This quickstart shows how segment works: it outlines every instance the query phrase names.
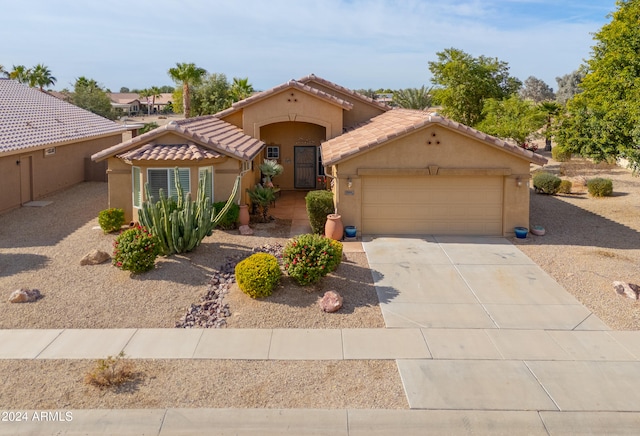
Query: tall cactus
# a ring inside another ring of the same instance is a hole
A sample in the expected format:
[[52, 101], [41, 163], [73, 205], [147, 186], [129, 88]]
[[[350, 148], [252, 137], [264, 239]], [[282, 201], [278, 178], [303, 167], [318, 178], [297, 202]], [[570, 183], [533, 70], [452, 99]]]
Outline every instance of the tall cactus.
[[216, 226], [224, 216], [233, 203], [241, 178], [237, 177], [232, 191], [223, 209], [216, 215], [210, 199], [205, 196], [205, 187], [207, 183], [211, 183], [209, 174], [199, 183], [197, 199], [192, 201], [190, 192], [185, 195], [179, 182], [178, 169], [175, 168], [175, 186], [178, 194], [177, 201], [167, 198], [162, 188], [159, 193], [160, 199], [154, 204], [148, 183], [145, 184], [146, 200], [142, 205], [138, 215], [141, 224], [150, 229], [151, 233], [157, 236], [160, 241], [163, 255], [188, 252], [196, 248], [206, 236], [210, 236]]

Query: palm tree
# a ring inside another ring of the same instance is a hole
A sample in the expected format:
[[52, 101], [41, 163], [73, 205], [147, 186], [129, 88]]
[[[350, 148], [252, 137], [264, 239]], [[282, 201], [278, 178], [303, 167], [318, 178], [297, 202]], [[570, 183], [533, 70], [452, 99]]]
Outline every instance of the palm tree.
[[409, 88], [400, 90], [394, 93], [393, 98], [393, 102], [398, 106], [402, 108], [422, 110], [425, 110], [431, 107], [432, 98], [431, 94], [432, 88], [427, 89], [424, 85], [420, 88]]
[[[155, 99], [161, 97], [161, 93], [160, 89], [156, 86], [151, 86], [153, 87], [141, 90], [139, 94], [141, 98], [147, 98], [148, 115], [151, 115], [151, 109], [155, 104]], [[149, 97], [152, 99], [151, 104], [149, 104]]]
[[206, 70], [198, 67], [193, 63], [176, 63], [176, 67], [168, 70], [169, 75], [177, 84], [181, 84], [183, 88], [183, 106], [185, 118], [189, 118], [191, 109], [190, 100], [190, 86], [200, 84], [206, 74]]
[[32, 88], [37, 85], [42, 92], [45, 86], [51, 86], [56, 83], [57, 79], [51, 75], [51, 71], [46, 66], [42, 64], [37, 64], [31, 71], [29, 78], [29, 84]]
[[0, 64], [0, 75], [4, 76], [5, 78], [9, 78], [9, 73], [5, 68], [4, 66]]
[[9, 78], [16, 80], [21, 83], [29, 83], [29, 77], [31, 73], [29, 69], [28, 69], [23, 65], [13, 65], [12, 70], [9, 74]]
[[237, 78], [235, 76], [229, 92], [232, 102], [236, 102], [244, 99], [250, 96], [254, 91], [253, 86], [248, 82], [248, 78]]
[[558, 115], [561, 109], [561, 105], [554, 101], [544, 101], [539, 104], [540, 110], [544, 113], [546, 117], [545, 136], [545, 151], [551, 151], [552, 147], [551, 134], [551, 130], [553, 117]]

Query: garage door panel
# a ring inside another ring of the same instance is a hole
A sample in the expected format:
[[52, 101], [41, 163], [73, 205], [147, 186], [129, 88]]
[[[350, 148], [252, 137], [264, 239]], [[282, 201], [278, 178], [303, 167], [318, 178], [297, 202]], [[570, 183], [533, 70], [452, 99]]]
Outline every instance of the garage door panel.
[[412, 177], [363, 177], [363, 202], [362, 206], [363, 232], [371, 234], [461, 234], [502, 235], [502, 204], [503, 198], [502, 177], [477, 177], [416, 176]]

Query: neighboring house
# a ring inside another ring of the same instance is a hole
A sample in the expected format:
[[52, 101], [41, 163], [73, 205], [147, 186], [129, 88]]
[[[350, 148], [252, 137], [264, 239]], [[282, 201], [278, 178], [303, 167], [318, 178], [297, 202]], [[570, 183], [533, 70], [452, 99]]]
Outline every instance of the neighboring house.
[[112, 107], [121, 109], [128, 115], [141, 115], [161, 113], [167, 105], [172, 103], [173, 98], [171, 93], [163, 93], [154, 99], [151, 97], [142, 97], [137, 93], [109, 93], [108, 95], [111, 101]]
[[121, 142], [125, 127], [59, 99], [49, 94], [8, 79], [0, 79], [0, 183], [0, 212], [8, 210], [84, 181], [105, 181], [106, 166], [93, 163], [89, 158], [92, 154]]
[[513, 226], [528, 226], [529, 206], [529, 163], [545, 164], [546, 160], [540, 156], [436, 115], [420, 111], [395, 109], [314, 75], [310, 75], [256, 94], [215, 115], [177, 121], [96, 154], [92, 158], [97, 161], [109, 160], [110, 206], [124, 208], [128, 218], [137, 219], [137, 207], [145, 197], [142, 187], [148, 181], [155, 196], [159, 188], [172, 189], [173, 168], [180, 167], [180, 177], [187, 189], [196, 194], [198, 182], [205, 172], [212, 173], [214, 201], [226, 200], [236, 175], [243, 175], [238, 201], [249, 202], [246, 189], [260, 182], [259, 164], [266, 158], [278, 160], [285, 171], [273, 181], [281, 190], [310, 190], [324, 188], [322, 180], [326, 170], [332, 183], [337, 209], [345, 225], [355, 225], [362, 234], [401, 234], [422, 233], [504, 235], [513, 234]]

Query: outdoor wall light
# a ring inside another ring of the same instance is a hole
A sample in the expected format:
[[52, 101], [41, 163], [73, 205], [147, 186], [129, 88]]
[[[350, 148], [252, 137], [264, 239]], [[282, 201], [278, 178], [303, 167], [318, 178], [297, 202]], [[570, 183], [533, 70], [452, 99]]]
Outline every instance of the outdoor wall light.
[[521, 187], [522, 186], [522, 182], [520, 178], [518, 178], [520, 177], [516, 178], [516, 183], [517, 187]]
[[347, 185], [348, 189], [351, 189], [353, 185], [351, 178], [349, 177], [347, 180]]

